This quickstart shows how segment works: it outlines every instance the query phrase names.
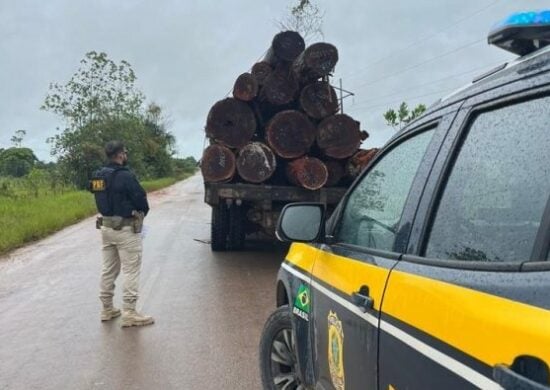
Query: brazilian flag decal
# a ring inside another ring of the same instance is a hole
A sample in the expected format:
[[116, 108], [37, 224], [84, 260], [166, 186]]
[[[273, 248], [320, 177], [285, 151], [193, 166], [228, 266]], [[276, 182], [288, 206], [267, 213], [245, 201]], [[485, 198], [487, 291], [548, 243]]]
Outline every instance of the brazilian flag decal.
[[309, 287], [303, 284], [301, 284], [298, 291], [295, 301], [294, 306], [299, 309], [306, 313], [310, 313], [310, 294]]

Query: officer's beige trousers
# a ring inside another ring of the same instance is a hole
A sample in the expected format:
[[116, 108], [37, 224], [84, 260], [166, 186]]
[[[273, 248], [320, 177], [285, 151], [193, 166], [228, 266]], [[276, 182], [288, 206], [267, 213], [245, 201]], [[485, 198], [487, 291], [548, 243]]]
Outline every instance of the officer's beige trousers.
[[139, 283], [142, 255], [142, 241], [140, 233], [134, 233], [132, 226], [125, 226], [120, 230], [115, 230], [111, 228], [101, 227], [102, 241], [102, 249], [103, 259], [100, 288], [100, 299], [105, 307], [112, 307], [115, 287], [115, 281], [121, 270], [121, 268], [124, 276], [123, 293], [123, 310], [134, 309], [138, 298]]

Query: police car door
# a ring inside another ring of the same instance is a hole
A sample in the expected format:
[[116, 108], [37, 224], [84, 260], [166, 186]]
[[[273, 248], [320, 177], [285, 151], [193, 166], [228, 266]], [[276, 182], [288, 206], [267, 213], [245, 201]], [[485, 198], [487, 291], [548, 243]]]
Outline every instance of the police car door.
[[407, 253], [391, 273], [384, 297], [380, 339], [380, 389], [467, 389], [471, 388], [548, 389], [550, 384], [550, 268], [548, 250], [550, 239], [550, 131], [550, 90], [540, 90], [510, 96], [511, 87], [507, 87], [505, 98], [480, 104], [466, 102], [465, 108], [442, 148], [453, 153], [442, 153], [436, 162], [419, 206]]
[[333, 244], [323, 246], [313, 266], [312, 294], [314, 346], [317, 386], [323, 389], [374, 389], [377, 385], [377, 353], [378, 319], [385, 284], [390, 271], [401, 255], [394, 250], [403, 208], [420, 165], [434, 133], [434, 126], [405, 136], [398, 138], [382, 151], [364, 175], [357, 181], [340, 206], [333, 229], [329, 228], [329, 234], [334, 234]]

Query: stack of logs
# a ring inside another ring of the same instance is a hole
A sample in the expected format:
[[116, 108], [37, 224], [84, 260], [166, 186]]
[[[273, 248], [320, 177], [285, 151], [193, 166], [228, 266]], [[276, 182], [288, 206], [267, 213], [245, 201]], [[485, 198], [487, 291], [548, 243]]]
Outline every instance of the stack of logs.
[[360, 143], [369, 136], [365, 131], [361, 131], [359, 122], [344, 114], [338, 114], [339, 107], [337, 95], [328, 82], [328, 76], [333, 70], [338, 60], [338, 51], [333, 45], [326, 43], [316, 43], [306, 48], [303, 38], [297, 32], [285, 31], [276, 35], [264, 59], [253, 66], [251, 72], [240, 75], [234, 85], [232, 98], [227, 98], [214, 104], [207, 117], [206, 134], [211, 143], [203, 153], [201, 168], [205, 182], [231, 182], [268, 183], [276, 185], [294, 185], [313, 190], [326, 186], [337, 186], [353, 180], [376, 153], [375, 149], [359, 151]]

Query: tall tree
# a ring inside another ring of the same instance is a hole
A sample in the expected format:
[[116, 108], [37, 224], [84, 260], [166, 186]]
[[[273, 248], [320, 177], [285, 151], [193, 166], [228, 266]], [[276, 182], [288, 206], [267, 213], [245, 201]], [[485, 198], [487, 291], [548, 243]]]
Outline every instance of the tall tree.
[[84, 187], [89, 177], [104, 161], [103, 147], [106, 142], [115, 139], [123, 140], [130, 151], [129, 163], [140, 176], [155, 177], [170, 174], [172, 165], [171, 156], [175, 142], [173, 135], [168, 132], [161, 108], [153, 103], [145, 110], [143, 106], [144, 96], [135, 86], [136, 76], [129, 62], [114, 63], [105, 53], [89, 52], [81, 62], [80, 68], [65, 85], [55, 83], [50, 86], [50, 92], [41, 107], [60, 116], [66, 121], [66, 128], [48, 140], [52, 146], [52, 155], [58, 156], [60, 167], [71, 181], [80, 187]]
[[26, 132], [25, 130], [19, 129], [20, 130], [16, 130], [13, 136], [11, 137], [11, 141], [16, 148], [21, 148], [21, 145], [24, 138], [26, 134]]
[[290, 7], [288, 14], [278, 21], [279, 28], [282, 30], [290, 30], [299, 32], [306, 42], [316, 38], [323, 39], [323, 33], [322, 29], [324, 13], [319, 7], [310, 0], [298, 0], [298, 4]]
[[130, 64], [124, 60], [117, 64], [108, 57], [106, 53], [92, 51], [85, 54], [77, 71], [65, 85], [54, 83], [50, 84], [49, 92], [41, 108], [59, 115], [64, 118], [70, 130], [74, 130], [103, 120], [135, 115], [139, 114], [145, 97], [135, 86], [136, 76]]
[[11, 148], [5, 149], [0, 152], [0, 176], [4, 176], [21, 177], [27, 175], [31, 170], [38, 160], [30, 148], [13, 147]]
[[409, 109], [408, 104], [403, 101], [397, 109], [390, 109], [384, 113], [383, 117], [386, 121], [387, 125], [392, 127], [397, 130], [401, 129], [409, 123], [421, 115], [426, 111], [426, 106], [423, 104], [419, 104], [412, 110]]

